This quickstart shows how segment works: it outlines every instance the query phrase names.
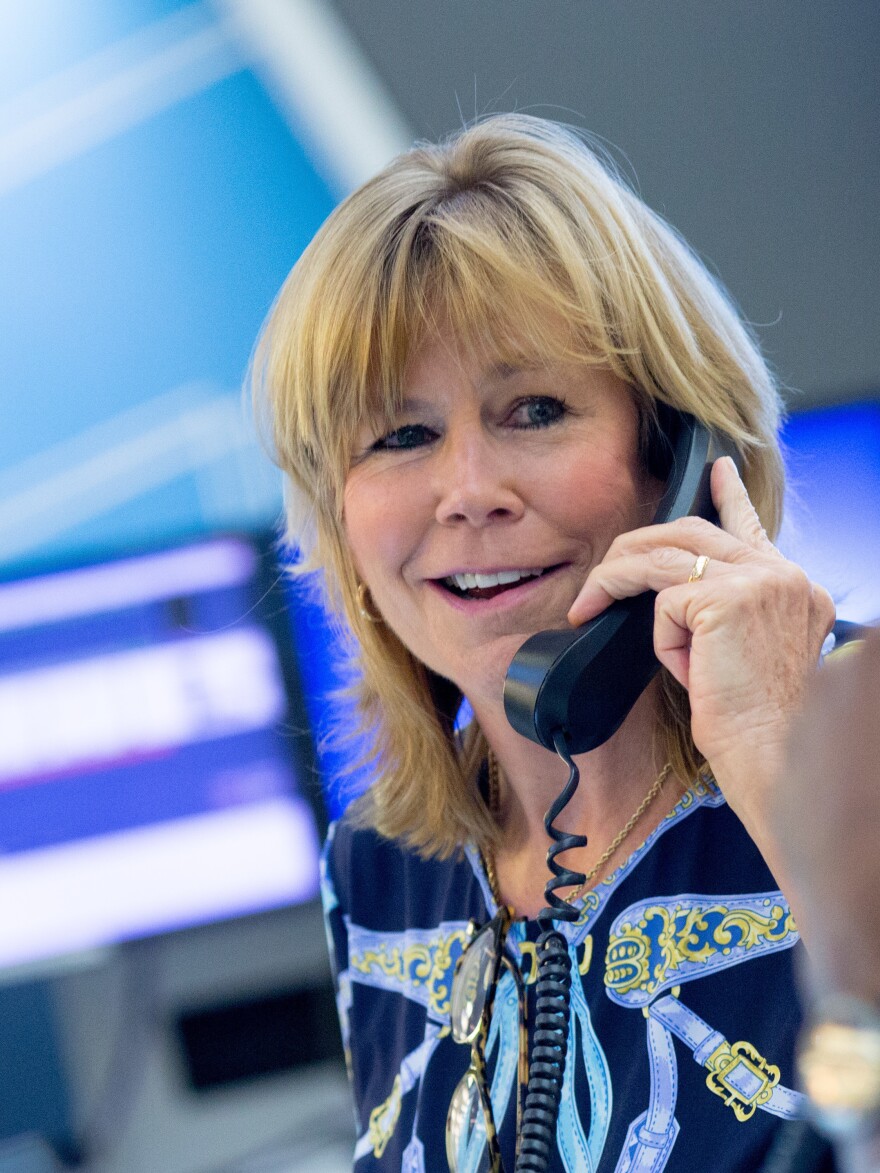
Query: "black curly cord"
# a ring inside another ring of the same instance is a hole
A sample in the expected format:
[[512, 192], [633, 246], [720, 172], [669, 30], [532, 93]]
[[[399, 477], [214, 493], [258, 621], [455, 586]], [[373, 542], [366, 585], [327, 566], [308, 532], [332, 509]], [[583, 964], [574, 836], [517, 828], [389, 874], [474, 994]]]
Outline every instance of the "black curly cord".
[[569, 779], [543, 820], [552, 843], [546, 860], [552, 875], [545, 888], [546, 907], [537, 916], [542, 931], [536, 943], [538, 967], [536, 989], [537, 1013], [529, 1066], [529, 1075], [519, 1148], [514, 1173], [545, 1173], [554, 1143], [567, 1051], [570, 1011], [571, 963], [566, 940], [553, 926], [554, 921], [576, 921], [579, 911], [555, 894], [558, 888], [583, 884], [586, 876], [562, 867], [555, 857], [570, 848], [586, 846], [587, 837], [562, 831], [553, 825], [576, 791], [579, 781], [579, 771], [570, 755], [563, 731], [554, 732], [554, 745], [558, 754], [569, 767]]

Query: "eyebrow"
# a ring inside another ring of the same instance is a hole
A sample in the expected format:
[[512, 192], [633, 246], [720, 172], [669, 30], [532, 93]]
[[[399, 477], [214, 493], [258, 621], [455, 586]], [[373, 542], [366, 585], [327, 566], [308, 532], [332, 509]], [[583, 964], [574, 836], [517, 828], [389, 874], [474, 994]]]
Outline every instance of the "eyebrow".
[[541, 369], [545, 364], [538, 360], [529, 361], [528, 359], [522, 358], [514, 362], [501, 361], [489, 367], [485, 373], [487, 378], [493, 378], [503, 381], [520, 374], [527, 373]]
[[393, 418], [407, 412], [414, 412], [431, 409], [435, 406], [430, 400], [409, 396], [404, 398], [400, 404], [395, 406], [388, 414]]
[[[481, 381], [505, 381], [518, 375], [541, 369], [545, 364], [537, 360], [531, 362], [525, 359], [514, 362], [500, 361], [491, 365], [482, 373]], [[432, 400], [413, 396], [407, 396], [388, 414], [393, 418], [403, 413], [411, 411], [415, 412], [423, 410], [427, 411], [433, 409], [435, 405]], [[376, 414], [380, 416], [384, 413], [380, 409]]]
[[[390, 413], [392, 418], [396, 417], [403, 413], [424, 411], [429, 412], [435, 409], [436, 405], [434, 401], [416, 396], [408, 396]], [[531, 368], [523, 367], [515, 367], [508, 364], [499, 364], [484, 372], [480, 382], [504, 381]]]

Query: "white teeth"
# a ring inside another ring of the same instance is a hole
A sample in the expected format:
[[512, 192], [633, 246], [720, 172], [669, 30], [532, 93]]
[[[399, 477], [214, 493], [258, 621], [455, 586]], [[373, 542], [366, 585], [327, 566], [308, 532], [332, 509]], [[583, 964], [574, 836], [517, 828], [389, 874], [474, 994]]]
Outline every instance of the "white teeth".
[[467, 573], [451, 575], [450, 579], [459, 590], [463, 591], [476, 588], [484, 589], [501, 585], [510, 585], [522, 579], [541, 575], [544, 570], [510, 570], [491, 574], [479, 574]]

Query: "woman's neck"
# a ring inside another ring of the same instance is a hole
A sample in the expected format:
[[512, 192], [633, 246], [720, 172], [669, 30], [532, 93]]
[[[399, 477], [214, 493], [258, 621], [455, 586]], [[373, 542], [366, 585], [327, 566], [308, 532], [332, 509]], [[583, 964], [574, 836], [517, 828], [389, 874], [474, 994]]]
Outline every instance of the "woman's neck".
[[[544, 816], [566, 782], [569, 770], [560, 758], [515, 732], [496, 705], [483, 711], [475, 705], [475, 715], [498, 761], [500, 780], [497, 817], [503, 839], [494, 861], [502, 898], [524, 915], [532, 915], [545, 904], [543, 893], [549, 874], [546, 865], [548, 838], [543, 824]], [[566, 852], [559, 862], [577, 871], [589, 873], [645, 798], [664, 763], [656, 761], [654, 749], [656, 690], [653, 686], [644, 693], [618, 732], [601, 747], [576, 758], [581, 774], [579, 788], [556, 823], [563, 830], [587, 835], [587, 847]], [[620, 863], [670, 811], [682, 792], [671, 777], [619, 849], [595, 878], [596, 882]]]

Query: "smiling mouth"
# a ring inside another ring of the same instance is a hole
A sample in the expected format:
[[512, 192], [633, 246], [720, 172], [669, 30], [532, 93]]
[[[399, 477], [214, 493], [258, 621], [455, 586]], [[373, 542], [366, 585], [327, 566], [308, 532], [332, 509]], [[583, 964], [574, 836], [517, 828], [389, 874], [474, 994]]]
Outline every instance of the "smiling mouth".
[[456, 574], [437, 580], [446, 590], [460, 598], [479, 600], [493, 598], [502, 593], [515, 589], [524, 583], [545, 575], [556, 569], [557, 565], [539, 569], [501, 571], [493, 574], [471, 573]]

